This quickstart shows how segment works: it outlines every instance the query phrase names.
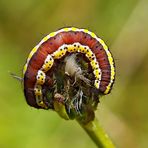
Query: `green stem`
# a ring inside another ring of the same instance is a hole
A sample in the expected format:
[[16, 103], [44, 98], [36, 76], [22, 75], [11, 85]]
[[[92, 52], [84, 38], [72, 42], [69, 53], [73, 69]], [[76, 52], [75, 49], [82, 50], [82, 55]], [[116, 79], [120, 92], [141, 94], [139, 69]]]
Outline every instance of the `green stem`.
[[99, 123], [97, 119], [95, 118], [94, 120], [89, 122], [90, 123], [85, 124], [83, 123], [79, 120], [77, 120], [79, 123], [91, 138], [96, 144], [99, 148], [115, 148], [115, 147], [112, 142], [111, 140], [102, 128]]

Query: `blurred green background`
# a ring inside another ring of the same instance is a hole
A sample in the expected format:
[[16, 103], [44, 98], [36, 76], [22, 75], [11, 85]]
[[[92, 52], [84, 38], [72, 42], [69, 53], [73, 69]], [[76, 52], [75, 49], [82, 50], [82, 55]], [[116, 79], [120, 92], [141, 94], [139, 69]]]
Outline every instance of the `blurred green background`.
[[113, 140], [117, 147], [124, 148], [144, 148], [148, 147], [148, 78], [147, 80], [148, 72], [148, 6], [148, 0], [90, 0], [76, 0], [72, 1], [68, 0], [46, 0], [42, 1], [38, 0], [27, 0], [23, 1], [15, 0], [11, 1], [5, 0], [0, 0], [0, 148], [52, 148], [76, 148], [96, 148], [95, 144], [90, 139], [79, 125], [74, 121], [65, 121], [59, 117], [56, 113], [49, 111], [37, 110], [28, 106], [25, 101], [21, 84], [9, 75], [9, 71], [13, 72], [21, 76], [23, 67], [30, 50], [47, 34], [60, 28], [66, 26], [73, 26], [81, 28], [86, 28], [98, 34], [107, 44], [110, 48], [114, 56], [116, 64], [116, 82], [111, 94], [101, 98], [101, 102], [96, 113], [97, 117], [104, 128]]

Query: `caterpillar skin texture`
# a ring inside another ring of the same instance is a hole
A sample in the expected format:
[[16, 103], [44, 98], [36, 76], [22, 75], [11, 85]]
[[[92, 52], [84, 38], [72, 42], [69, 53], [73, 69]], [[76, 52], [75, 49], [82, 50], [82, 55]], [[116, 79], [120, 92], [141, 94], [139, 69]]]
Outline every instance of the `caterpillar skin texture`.
[[43, 38], [39, 44], [33, 48], [29, 55], [26, 63], [23, 70], [24, 82], [24, 92], [27, 103], [32, 106], [38, 108], [47, 108], [48, 105], [43, 100], [43, 87], [46, 83], [51, 82], [50, 78], [47, 74], [53, 66], [55, 60], [59, 60], [63, 57], [70, 53], [74, 53], [83, 54], [88, 60], [88, 62], [91, 66], [95, 79], [93, 83], [95, 88], [99, 89], [99, 92], [105, 95], [111, 91], [114, 82], [115, 76], [115, 70], [114, 61], [110, 51], [102, 39], [98, 38], [95, 34], [85, 29], [80, 29], [71, 27], [69, 28], [64, 28], [50, 34]]

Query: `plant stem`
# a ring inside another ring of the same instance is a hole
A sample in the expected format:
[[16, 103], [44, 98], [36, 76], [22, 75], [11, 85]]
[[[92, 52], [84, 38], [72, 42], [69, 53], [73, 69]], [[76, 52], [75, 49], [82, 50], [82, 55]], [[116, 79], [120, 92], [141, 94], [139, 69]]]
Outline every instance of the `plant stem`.
[[94, 120], [89, 122], [90, 123], [85, 124], [83, 123], [79, 120], [77, 120], [79, 123], [91, 138], [96, 144], [99, 148], [115, 148], [115, 147], [112, 142], [111, 140], [102, 128], [99, 123], [97, 119], [95, 118]]

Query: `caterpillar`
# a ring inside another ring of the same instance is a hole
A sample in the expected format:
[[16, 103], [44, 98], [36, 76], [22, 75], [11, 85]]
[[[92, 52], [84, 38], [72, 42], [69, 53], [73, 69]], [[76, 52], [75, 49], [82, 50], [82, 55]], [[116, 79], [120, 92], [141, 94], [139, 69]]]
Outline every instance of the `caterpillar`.
[[[112, 88], [115, 78], [115, 65], [113, 57], [110, 51], [104, 41], [98, 37], [92, 32], [91, 32], [86, 29], [80, 29], [73, 27], [63, 28], [55, 32], [53, 32], [48, 35], [41, 40], [38, 45], [33, 48], [29, 55], [26, 63], [23, 70], [23, 78], [24, 92], [27, 103], [31, 106], [38, 108], [46, 109], [50, 108], [52, 103], [52, 99], [46, 99], [45, 94], [47, 94], [47, 91], [52, 91], [56, 90], [53, 87], [55, 82], [53, 74], [55, 70], [60, 69], [58, 66], [59, 63], [68, 56], [75, 54], [82, 55], [81, 62], [84, 58], [86, 64], [90, 67], [92, 76], [90, 81], [82, 75], [83, 81], [88, 80], [88, 84], [91, 80], [91, 86], [98, 90], [98, 92], [104, 95], [109, 94]], [[82, 69], [79, 69], [79, 78], [82, 74]]]

